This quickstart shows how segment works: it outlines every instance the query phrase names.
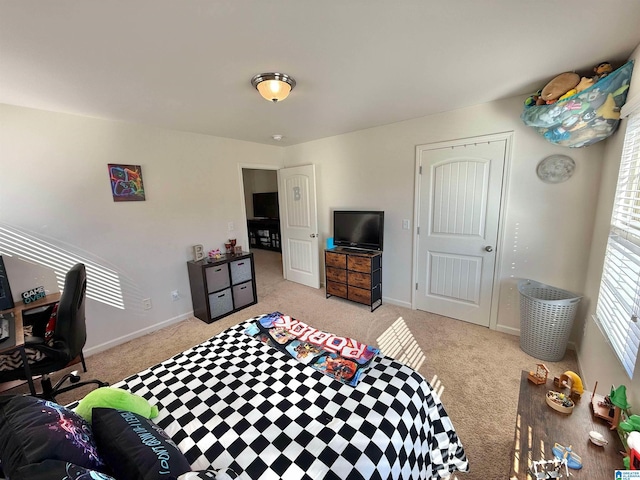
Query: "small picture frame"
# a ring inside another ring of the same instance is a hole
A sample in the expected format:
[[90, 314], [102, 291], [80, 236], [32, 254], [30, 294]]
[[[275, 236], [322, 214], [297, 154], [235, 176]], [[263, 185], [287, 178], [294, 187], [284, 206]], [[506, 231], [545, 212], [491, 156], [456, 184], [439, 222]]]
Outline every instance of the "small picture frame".
[[238, 255], [243, 253], [242, 251], [242, 247], [237, 245], [234, 248], [234, 254]]

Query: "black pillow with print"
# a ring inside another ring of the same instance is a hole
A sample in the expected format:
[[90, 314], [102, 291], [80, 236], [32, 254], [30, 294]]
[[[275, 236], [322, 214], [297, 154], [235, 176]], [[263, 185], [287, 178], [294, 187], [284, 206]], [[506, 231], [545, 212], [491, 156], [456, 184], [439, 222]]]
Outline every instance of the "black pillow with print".
[[29, 396], [0, 397], [0, 459], [4, 474], [11, 479], [20, 467], [41, 462], [48, 459], [68, 462], [88, 469], [102, 471], [106, 467], [99, 457], [90, 424], [72, 411], [53, 402]]
[[92, 411], [92, 426], [99, 452], [104, 460], [118, 480], [164, 480], [175, 479], [179, 476], [191, 470], [190, 464], [176, 445], [161, 428], [152, 421], [132, 412], [106, 408], [94, 407]]
[[86, 479], [97, 480], [115, 480], [114, 478], [103, 473], [60, 460], [46, 460], [39, 463], [27, 465], [19, 468], [10, 480], [82, 480]]

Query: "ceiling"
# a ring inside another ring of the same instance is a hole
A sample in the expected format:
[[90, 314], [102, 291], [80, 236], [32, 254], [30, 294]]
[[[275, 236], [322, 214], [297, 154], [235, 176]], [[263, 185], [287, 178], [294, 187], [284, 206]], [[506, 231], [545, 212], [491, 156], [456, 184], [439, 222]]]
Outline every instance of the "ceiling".
[[[0, 103], [117, 120], [275, 145], [290, 145], [533, 92], [562, 71], [589, 70], [601, 61], [624, 62], [640, 42], [640, 2], [631, 0], [321, 0], [0, 0]], [[287, 100], [273, 105], [260, 97], [249, 81], [256, 73], [279, 71], [293, 76], [298, 83]], [[270, 138], [274, 134], [284, 135], [279, 143]]]

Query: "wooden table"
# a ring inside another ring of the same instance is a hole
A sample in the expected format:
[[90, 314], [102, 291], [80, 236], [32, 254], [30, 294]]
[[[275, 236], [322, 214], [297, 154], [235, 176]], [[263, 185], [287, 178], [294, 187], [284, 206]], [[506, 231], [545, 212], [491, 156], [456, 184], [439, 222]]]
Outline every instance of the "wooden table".
[[[616, 431], [609, 430], [609, 424], [593, 416], [590, 408], [591, 392], [584, 391], [582, 397], [576, 404], [571, 414], [563, 414], [554, 410], [547, 405], [545, 397], [548, 390], [562, 391], [553, 386], [553, 377], [548, 378], [546, 385], [535, 385], [527, 379], [528, 371], [522, 371], [513, 450], [511, 458], [512, 462], [509, 479], [529, 480], [533, 478], [528, 472], [529, 467], [533, 461], [554, 459], [552, 448], [556, 442], [566, 447], [572, 446], [572, 450], [582, 457], [583, 468], [579, 470], [570, 470], [571, 478], [588, 480], [613, 479], [615, 470], [623, 470], [623, 456], [619, 453], [625, 450]], [[588, 433], [592, 430], [600, 432], [609, 442], [605, 447], [599, 447], [590, 442]]]
[[[9, 318], [10, 338], [0, 344], [0, 354], [6, 352], [13, 351], [19, 348], [21, 352], [23, 363], [25, 364], [27, 373], [29, 368], [24, 348], [23, 311], [46, 306], [59, 301], [61, 294], [55, 292], [33, 302], [26, 304], [19, 302], [11, 309], [0, 311], [0, 317]], [[24, 381], [19, 381], [7, 382], [0, 384], [0, 392], [13, 388], [24, 383]], [[35, 395], [35, 387], [29, 374], [27, 375], [31, 392]]]

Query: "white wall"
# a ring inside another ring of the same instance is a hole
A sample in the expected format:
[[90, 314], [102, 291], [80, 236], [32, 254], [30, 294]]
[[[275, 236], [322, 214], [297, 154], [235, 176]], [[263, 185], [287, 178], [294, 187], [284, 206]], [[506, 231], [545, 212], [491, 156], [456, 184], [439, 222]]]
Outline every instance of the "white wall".
[[[498, 250], [500, 289], [497, 329], [512, 333], [519, 333], [519, 295], [515, 286], [517, 278], [529, 278], [578, 293], [583, 293], [593, 227], [593, 213], [596, 203], [604, 147], [602, 143], [581, 149], [569, 149], [550, 144], [519, 120], [524, 98], [518, 97], [333, 137], [285, 148], [285, 167], [311, 163], [316, 164], [318, 197], [319, 229], [323, 239], [331, 235], [330, 210], [336, 208], [358, 208], [385, 210], [385, 246], [383, 260], [383, 293], [386, 301], [407, 306], [411, 303], [413, 233], [409, 230], [402, 230], [402, 219], [413, 219], [414, 195], [415, 149], [418, 145], [508, 131], [514, 131], [514, 142], [506, 192], [507, 198], [502, 247]], [[550, 154], [568, 154], [577, 162], [574, 177], [564, 183], [552, 185], [541, 182], [536, 175], [536, 165]]]
[[[636, 414], [640, 408], [640, 376], [636, 372], [635, 379], [630, 380], [615, 354], [592, 319], [595, 311], [608, 235], [626, 125], [627, 121], [623, 118], [617, 132], [606, 140], [606, 146], [602, 180], [599, 186], [599, 198], [596, 211], [592, 247], [590, 252], [589, 265], [585, 285], [585, 292], [592, 300], [584, 318], [584, 328], [579, 347], [579, 361], [585, 382], [591, 389], [598, 380], [598, 393], [608, 394], [611, 385], [623, 385], [627, 386], [628, 400]], [[634, 70], [627, 98], [627, 105], [640, 105], [640, 75], [638, 71], [640, 60], [640, 46], [638, 46], [630, 58], [635, 61]]]
[[[192, 309], [185, 261], [192, 259], [192, 244], [203, 244], [205, 249], [224, 248], [224, 241], [237, 236], [239, 245], [247, 246], [246, 220], [242, 208], [242, 182], [239, 164], [282, 165], [282, 148], [265, 145], [4, 105], [0, 105], [0, 228], [4, 228], [4, 242], [19, 230], [32, 240], [48, 243], [50, 248], [116, 272], [123, 291], [125, 310], [90, 299], [87, 305], [88, 342], [86, 352], [91, 353], [185, 317]], [[107, 168], [107, 163], [141, 164], [146, 194], [145, 202], [113, 202]], [[38, 267], [18, 258], [4, 256], [14, 298], [30, 287], [44, 285], [49, 291], [58, 291], [50, 268]], [[142, 310], [142, 298], [151, 298], [153, 307], [149, 310]], [[169, 295], [171, 290], [179, 290], [182, 299], [173, 303]], [[0, 234], [0, 251], [8, 252], [6, 247]], [[229, 221], [235, 224], [235, 232], [228, 232]]]

